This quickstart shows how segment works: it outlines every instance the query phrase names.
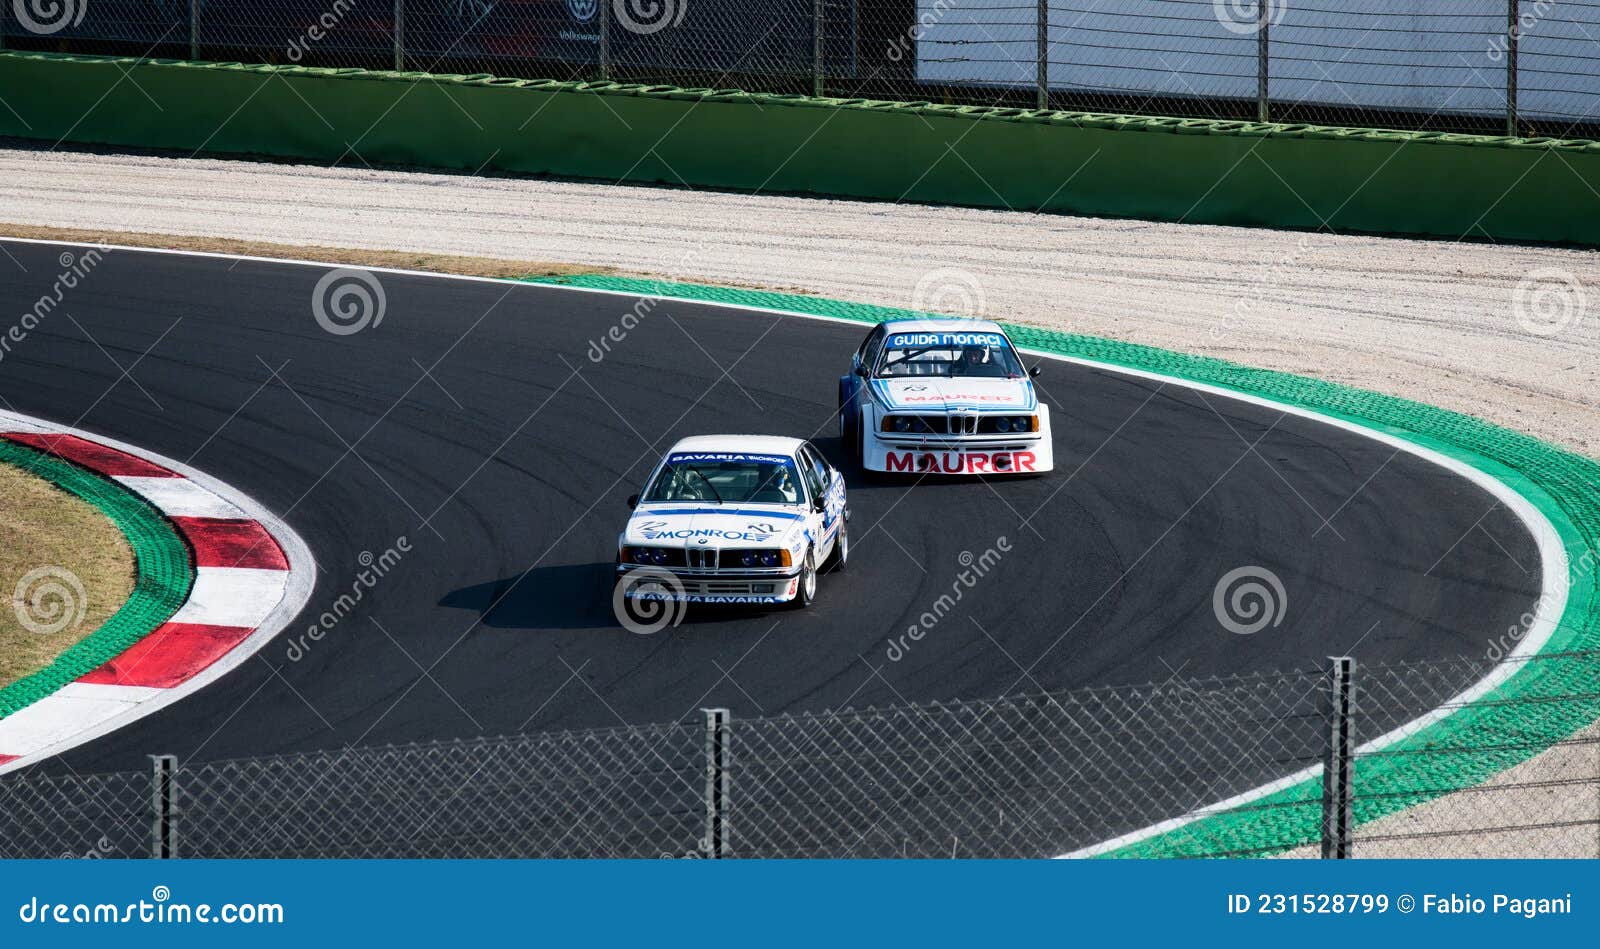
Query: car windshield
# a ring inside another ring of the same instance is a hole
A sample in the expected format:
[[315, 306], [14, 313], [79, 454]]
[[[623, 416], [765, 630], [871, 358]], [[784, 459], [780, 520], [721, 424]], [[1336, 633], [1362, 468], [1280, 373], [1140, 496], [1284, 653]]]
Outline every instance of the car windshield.
[[676, 453], [671, 455], [643, 497], [643, 502], [689, 502], [718, 504], [749, 503], [795, 504], [801, 502], [801, 491], [794, 460], [785, 456], [736, 453]]
[[1024, 374], [1020, 363], [1006, 338], [998, 333], [970, 333], [906, 333], [889, 335], [875, 373], [877, 378], [922, 377], [965, 377], [1020, 378]]

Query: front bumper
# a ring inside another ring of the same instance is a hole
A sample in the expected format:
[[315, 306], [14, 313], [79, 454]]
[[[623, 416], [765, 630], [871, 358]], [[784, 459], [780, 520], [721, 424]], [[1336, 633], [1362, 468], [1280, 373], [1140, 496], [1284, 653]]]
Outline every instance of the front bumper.
[[789, 602], [798, 595], [799, 568], [741, 571], [701, 571], [678, 568], [645, 567], [641, 564], [618, 564], [616, 570], [619, 582], [648, 569], [636, 585], [624, 586], [623, 595], [630, 600], [718, 604], [781, 604]]
[[1004, 435], [905, 435], [865, 431], [863, 464], [869, 471], [918, 474], [985, 475], [1037, 474], [1053, 470], [1053, 447], [1047, 426], [1041, 432]]

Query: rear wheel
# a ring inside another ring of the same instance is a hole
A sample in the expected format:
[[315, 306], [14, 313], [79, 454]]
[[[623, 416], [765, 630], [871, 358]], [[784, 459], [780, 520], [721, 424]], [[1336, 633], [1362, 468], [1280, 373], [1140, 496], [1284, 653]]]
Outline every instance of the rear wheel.
[[790, 602], [790, 607], [794, 609], [803, 609], [809, 607], [814, 601], [817, 588], [817, 568], [816, 567], [814, 548], [806, 551], [799, 578], [796, 596]]

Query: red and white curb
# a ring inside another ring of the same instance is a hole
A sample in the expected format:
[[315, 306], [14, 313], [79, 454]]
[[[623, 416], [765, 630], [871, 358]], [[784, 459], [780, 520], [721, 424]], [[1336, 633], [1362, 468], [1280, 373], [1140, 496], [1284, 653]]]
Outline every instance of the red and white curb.
[[197, 576], [187, 599], [167, 621], [113, 659], [48, 696], [0, 720], [0, 773], [23, 767], [118, 729], [204, 687], [246, 660], [287, 625], [308, 601], [314, 582], [314, 564], [307, 546], [291, 529], [243, 493], [184, 464], [116, 440], [0, 410], [0, 438], [41, 450], [114, 480], [164, 513], [191, 549]]

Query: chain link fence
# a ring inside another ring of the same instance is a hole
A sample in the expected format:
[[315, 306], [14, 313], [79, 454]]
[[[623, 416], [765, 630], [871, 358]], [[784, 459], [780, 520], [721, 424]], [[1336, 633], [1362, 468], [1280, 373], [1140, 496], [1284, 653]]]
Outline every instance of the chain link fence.
[[685, 723], [196, 763], [157, 757], [150, 772], [83, 775], [31, 772], [0, 778], [0, 858], [98, 856], [417, 858], [482, 857], [848, 857], [1261, 856], [1598, 857], [1600, 845], [1600, 653], [1568, 653], [1531, 660], [1463, 660], [1361, 668], [1337, 661], [1326, 670], [1104, 688], [1003, 699], [746, 719], [716, 709]]
[[5, 45], [19, 49], [578, 80], [606, 80], [833, 96], [1247, 120], [1570, 137], [1600, 135], [1600, 5], [1590, 0], [1459, 0], [1445, 5], [1416, 0], [358, 0], [4, 0], [0, 29]]

